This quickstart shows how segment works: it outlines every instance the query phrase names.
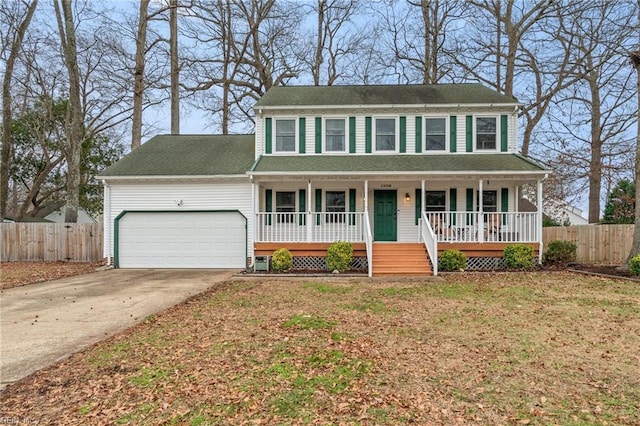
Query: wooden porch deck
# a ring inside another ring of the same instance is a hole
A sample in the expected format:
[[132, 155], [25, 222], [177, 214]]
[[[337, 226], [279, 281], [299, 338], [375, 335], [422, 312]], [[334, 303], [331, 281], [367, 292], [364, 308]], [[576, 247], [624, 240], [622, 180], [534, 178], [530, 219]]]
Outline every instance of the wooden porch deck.
[[[331, 243], [309, 243], [287, 242], [277, 242], [273, 243], [257, 242], [254, 245], [255, 256], [272, 255], [275, 250], [282, 248], [286, 248], [291, 252], [294, 257], [315, 256], [325, 257], [327, 254], [327, 250]], [[367, 256], [365, 243], [352, 243], [354, 250], [353, 257], [365, 257]]]
[[[512, 242], [486, 242], [482, 243], [472, 242], [438, 242], [438, 254], [441, 254], [443, 251], [453, 249], [462, 251], [468, 257], [502, 257], [505, 246], [516, 244]], [[540, 243], [518, 243], [533, 247], [534, 252], [534, 256], [538, 256], [540, 247]]]

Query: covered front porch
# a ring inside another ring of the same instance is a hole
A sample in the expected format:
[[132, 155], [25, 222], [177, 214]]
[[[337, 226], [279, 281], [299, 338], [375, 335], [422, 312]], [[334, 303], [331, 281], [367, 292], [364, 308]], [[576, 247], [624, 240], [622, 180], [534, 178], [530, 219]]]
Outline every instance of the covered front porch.
[[[397, 177], [387, 177], [383, 179], [308, 179], [303, 182], [295, 180], [262, 180], [254, 183], [255, 226], [254, 245], [256, 253], [265, 253], [276, 246], [289, 248], [295, 256], [307, 256], [311, 251], [318, 257], [323, 256], [317, 249], [335, 241], [348, 241], [363, 249], [358, 250], [366, 256], [367, 271], [370, 276], [377, 275], [376, 263], [380, 263], [382, 251], [388, 252], [390, 244], [402, 245], [403, 253], [420, 248], [426, 265], [422, 270], [437, 276], [438, 253], [447, 248], [461, 249], [469, 257], [501, 257], [504, 246], [514, 243], [530, 243], [537, 253], [541, 253], [541, 208], [542, 180], [532, 181], [517, 179], [449, 179], [445, 181], [440, 179], [402, 180]], [[519, 211], [520, 187], [526, 184], [533, 185], [537, 193], [537, 211]], [[395, 271], [410, 270], [416, 273], [417, 257], [407, 256], [394, 257]], [[470, 210], [457, 210], [462, 204]]]
[[[414, 271], [437, 275], [438, 253], [443, 246], [456, 244], [468, 253], [475, 253], [478, 246], [491, 247], [491, 253], [502, 255], [500, 248], [512, 243], [528, 243], [541, 253], [542, 199], [542, 183], [548, 172], [537, 164], [517, 154], [493, 153], [436, 154], [346, 155], [268, 155], [259, 157], [249, 173], [253, 187], [254, 234], [253, 239], [256, 252], [260, 252], [266, 244], [277, 244], [281, 247], [324, 244], [340, 240], [364, 245], [369, 276], [384, 273], [383, 265], [389, 265], [388, 272]], [[520, 207], [524, 187], [531, 188], [526, 197], [537, 207], [525, 209]]]

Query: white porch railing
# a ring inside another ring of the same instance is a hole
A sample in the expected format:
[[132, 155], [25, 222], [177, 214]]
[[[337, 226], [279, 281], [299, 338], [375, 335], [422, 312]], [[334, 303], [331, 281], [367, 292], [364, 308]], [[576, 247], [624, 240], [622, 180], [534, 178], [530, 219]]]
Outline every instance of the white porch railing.
[[257, 242], [332, 242], [336, 241], [365, 242], [363, 225], [364, 212], [331, 213], [325, 212], [297, 213], [263, 213], [256, 213], [257, 237]]
[[425, 245], [428, 253], [432, 262], [432, 267], [434, 276], [437, 276], [438, 272], [438, 246], [437, 248], [438, 241], [434, 232], [427, 217], [425, 212], [423, 212], [421, 217], [420, 224], [420, 234], [421, 238]]
[[539, 242], [541, 237], [538, 225], [540, 215], [536, 212], [497, 212], [493, 213], [465, 212], [426, 212], [425, 215], [438, 241], [453, 242]]
[[[471, 212], [424, 212], [421, 216], [423, 221], [428, 222], [437, 242], [540, 242], [539, 213], [511, 212], [485, 213]], [[256, 242], [332, 242], [337, 241], [366, 242], [366, 231], [371, 232], [371, 223], [365, 224], [365, 217], [370, 220], [364, 212], [329, 213], [325, 212], [287, 213], [270, 213], [262, 212], [256, 214]]]
[[368, 276], [372, 278], [372, 273], [373, 269], [372, 265], [373, 257], [373, 239], [368, 211], [367, 213], [365, 210], [364, 215], [364, 233], [363, 231], [365, 241], [367, 256], [368, 272]]

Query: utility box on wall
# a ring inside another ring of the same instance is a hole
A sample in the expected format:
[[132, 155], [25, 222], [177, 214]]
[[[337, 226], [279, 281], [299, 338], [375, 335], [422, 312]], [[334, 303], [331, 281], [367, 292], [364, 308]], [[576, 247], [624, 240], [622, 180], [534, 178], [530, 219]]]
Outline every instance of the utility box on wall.
[[270, 256], [256, 256], [255, 259], [254, 271], [269, 271], [269, 268]]

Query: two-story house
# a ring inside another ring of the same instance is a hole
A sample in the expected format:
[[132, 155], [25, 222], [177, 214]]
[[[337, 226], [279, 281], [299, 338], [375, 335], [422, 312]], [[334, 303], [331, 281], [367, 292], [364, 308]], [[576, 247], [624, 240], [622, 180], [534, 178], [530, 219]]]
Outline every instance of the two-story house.
[[158, 136], [102, 173], [105, 188], [105, 254], [121, 267], [244, 267], [258, 255], [270, 255], [276, 248], [288, 247], [294, 255], [294, 266], [301, 269], [322, 269], [327, 246], [337, 240], [353, 242], [355, 252], [354, 267], [365, 268], [370, 275], [437, 273], [437, 253], [453, 247], [466, 253], [471, 267], [493, 266], [507, 244], [517, 242], [531, 244], [537, 253], [542, 252], [541, 212], [518, 212], [519, 188], [532, 184], [537, 187], [537, 206], [542, 206], [542, 183], [548, 171], [517, 153], [518, 102], [478, 84], [455, 84], [447, 85], [317, 86], [273, 87], [255, 104], [256, 136]]

